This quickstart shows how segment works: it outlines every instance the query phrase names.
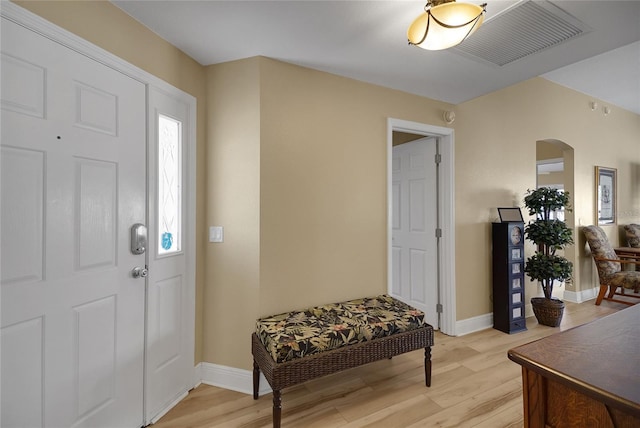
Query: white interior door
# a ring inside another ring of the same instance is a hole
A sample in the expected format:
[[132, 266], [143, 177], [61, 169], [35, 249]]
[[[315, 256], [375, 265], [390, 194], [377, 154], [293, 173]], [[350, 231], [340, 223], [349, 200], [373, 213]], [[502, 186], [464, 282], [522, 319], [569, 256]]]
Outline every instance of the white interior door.
[[188, 227], [189, 220], [188, 205], [191, 198], [189, 190], [192, 185], [189, 179], [189, 158], [193, 158], [189, 141], [190, 104], [179, 94], [173, 95], [150, 86], [149, 97], [149, 171], [155, 182], [149, 185], [150, 220], [147, 332], [146, 343], [147, 351], [146, 366], [146, 422], [154, 422], [193, 387], [194, 347], [194, 304], [193, 287], [188, 284], [194, 280], [189, 275], [194, 271], [189, 266], [189, 253], [193, 236]]
[[145, 281], [131, 276], [132, 268], [145, 265], [145, 255], [134, 255], [130, 250], [130, 225], [146, 221], [146, 114], [145, 85], [3, 18], [2, 31], [1, 264], [1, 369], [1, 426], [102, 427], [140, 427], [143, 423], [143, 373]]
[[437, 218], [437, 189], [435, 157], [437, 150], [435, 138], [425, 138], [393, 147], [392, 172], [392, 279], [391, 295], [425, 312], [425, 321], [434, 326], [438, 325], [436, 306], [438, 302], [437, 283], [437, 242], [436, 238]]

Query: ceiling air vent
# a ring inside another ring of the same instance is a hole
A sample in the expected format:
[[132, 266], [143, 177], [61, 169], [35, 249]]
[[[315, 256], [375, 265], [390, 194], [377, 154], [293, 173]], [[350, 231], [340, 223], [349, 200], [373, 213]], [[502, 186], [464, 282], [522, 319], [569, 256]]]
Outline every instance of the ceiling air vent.
[[538, 1], [526, 0], [518, 3], [501, 13], [486, 21], [483, 25], [474, 35], [452, 50], [468, 55], [480, 60], [500, 66], [508, 64], [527, 56], [541, 51], [591, 31], [588, 26], [563, 10], [547, 1]]

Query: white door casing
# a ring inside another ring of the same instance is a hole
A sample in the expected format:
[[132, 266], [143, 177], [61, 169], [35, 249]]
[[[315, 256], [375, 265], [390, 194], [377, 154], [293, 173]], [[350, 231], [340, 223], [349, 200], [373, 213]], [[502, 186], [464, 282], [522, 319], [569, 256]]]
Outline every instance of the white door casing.
[[437, 281], [437, 240], [435, 232], [437, 227], [437, 188], [435, 156], [437, 152], [436, 139], [427, 137], [393, 147], [392, 172], [393, 202], [392, 263], [393, 277], [391, 295], [425, 312], [425, 321], [434, 326], [438, 325], [436, 306], [438, 302]]
[[[157, 178], [149, 184], [149, 249], [148, 306], [146, 344], [147, 356], [145, 368], [146, 374], [145, 418], [147, 422], [155, 422], [175, 403], [185, 396], [193, 386], [192, 378], [194, 361], [194, 297], [188, 286], [195, 268], [190, 265], [189, 255], [193, 251], [188, 229], [195, 220], [189, 218], [187, 207], [194, 195], [188, 192], [194, 186], [189, 181], [189, 172], [195, 154], [189, 145], [190, 115], [190, 99], [179, 92], [171, 93], [151, 86], [149, 90], [149, 176]], [[164, 230], [161, 215], [166, 205], [178, 207], [179, 214], [168, 220], [179, 223], [178, 237], [171, 235], [171, 241], [164, 240], [165, 250], [163, 255], [159, 249], [163, 244], [160, 240]], [[163, 136], [176, 143], [175, 151], [159, 150], [159, 139]], [[164, 201], [160, 197], [160, 183], [163, 179], [165, 184], [177, 193], [167, 192]], [[171, 166], [180, 165], [180, 177], [173, 176], [170, 171], [163, 171], [167, 163]], [[176, 128], [162, 129], [161, 117], [167, 119]], [[179, 133], [173, 136], [175, 129]]]
[[114, 426], [133, 427], [143, 425], [142, 415], [145, 281], [131, 277], [131, 268], [145, 265], [145, 256], [131, 254], [129, 226], [146, 221], [145, 85], [3, 18], [2, 23], [2, 276], [2, 426]]
[[439, 292], [442, 309], [439, 328], [445, 334], [455, 336], [456, 332], [455, 254], [455, 228], [454, 191], [455, 187], [454, 178], [454, 133], [453, 129], [398, 119], [390, 118], [387, 121], [387, 240], [388, 292], [392, 294], [393, 278], [393, 253], [392, 249], [393, 225], [393, 190], [392, 183], [393, 131], [396, 131], [426, 136], [438, 137], [441, 161], [439, 165], [438, 191], [439, 199], [438, 210], [439, 226], [442, 232], [438, 243], [439, 283]]

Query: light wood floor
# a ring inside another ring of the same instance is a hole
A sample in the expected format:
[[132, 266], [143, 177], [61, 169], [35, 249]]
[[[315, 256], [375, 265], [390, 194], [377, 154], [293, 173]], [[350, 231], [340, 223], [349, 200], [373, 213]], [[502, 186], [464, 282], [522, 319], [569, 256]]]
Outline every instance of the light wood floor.
[[[539, 326], [534, 318], [527, 318], [527, 331], [510, 335], [491, 329], [459, 337], [450, 337], [437, 332], [432, 350], [433, 372], [431, 388], [424, 387], [423, 350], [416, 351], [318, 379], [284, 390], [282, 396], [282, 427], [379, 427], [383, 428], [452, 427], [496, 428], [501, 427], [523, 427], [521, 367], [507, 359], [507, 351], [514, 347], [610, 314], [627, 306], [605, 301], [598, 307], [591, 301], [582, 304], [567, 303], [562, 323], [559, 328]], [[188, 427], [272, 427], [272, 394], [261, 396], [259, 400], [253, 400], [252, 396], [203, 384], [196, 388], [181, 402], [151, 428]]]

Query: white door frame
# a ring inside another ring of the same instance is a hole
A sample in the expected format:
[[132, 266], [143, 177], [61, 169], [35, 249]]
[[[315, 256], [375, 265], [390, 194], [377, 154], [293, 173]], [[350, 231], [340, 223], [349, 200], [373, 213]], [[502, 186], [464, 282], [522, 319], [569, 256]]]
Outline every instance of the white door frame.
[[440, 281], [439, 288], [440, 302], [443, 306], [440, 322], [440, 330], [447, 335], [456, 336], [456, 304], [455, 281], [455, 207], [454, 164], [454, 129], [398, 119], [388, 118], [387, 123], [387, 274], [387, 287], [390, 292], [392, 285], [392, 197], [392, 168], [393, 146], [393, 131], [403, 132], [426, 136], [439, 137], [442, 160], [440, 164], [438, 189], [439, 195], [439, 204], [438, 211], [442, 236], [439, 245], [440, 262], [439, 260]]
[[[187, 258], [186, 285], [188, 289], [189, 307], [188, 322], [189, 326], [189, 337], [183, 338], [190, 343], [193, 350], [192, 359], [195, 352], [195, 267], [196, 254], [195, 249], [196, 229], [196, 101], [194, 97], [170, 85], [166, 82], [70, 32], [11, 2], [2, 1], [0, 5], [0, 14], [4, 17], [36, 32], [54, 41], [147, 85], [147, 93], [149, 86], [153, 86], [180, 97], [184, 101], [188, 103], [190, 112], [187, 127], [187, 148], [186, 152], [188, 173], [187, 180], [189, 188], [187, 197], [186, 230], [188, 244], [185, 249], [185, 254]], [[200, 380], [194, 366], [194, 371], [191, 381], [194, 387]], [[148, 182], [154, 182], [155, 177], [147, 177]]]

